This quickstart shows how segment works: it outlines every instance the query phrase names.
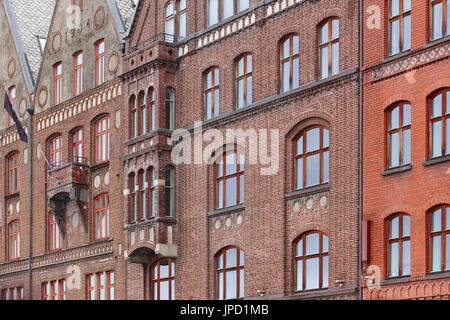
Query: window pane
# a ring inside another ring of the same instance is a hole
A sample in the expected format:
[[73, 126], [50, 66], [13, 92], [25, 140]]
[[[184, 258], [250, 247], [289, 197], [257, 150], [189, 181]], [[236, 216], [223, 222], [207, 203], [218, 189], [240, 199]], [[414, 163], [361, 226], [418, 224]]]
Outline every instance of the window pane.
[[308, 131], [307, 130], [306, 137], [306, 152], [308, 152], [315, 151], [320, 149], [320, 128], [315, 128]]
[[167, 281], [163, 281], [165, 282], [160, 282], [160, 300], [169, 300], [169, 282]]
[[181, 13], [179, 17], [179, 33], [178, 35], [180, 39], [186, 37], [186, 13]]
[[435, 157], [442, 156], [442, 121], [437, 121], [432, 123], [432, 157]]
[[411, 162], [411, 130], [408, 129], [408, 130], [403, 131], [403, 160], [402, 164], [406, 164]]
[[396, 242], [390, 244], [390, 276], [392, 277], [399, 276], [399, 246], [398, 242]]
[[399, 43], [399, 32], [400, 34], [399, 25], [399, 21], [397, 20], [392, 22], [391, 23], [391, 54], [396, 54], [400, 52]]
[[218, 21], [218, 0], [209, 0], [208, 22], [209, 25], [212, 25], [217, 23]]
[[160, 263], [160, 279], [168, 278], [169, 276], [169, 266], [167, 261], [164, 261]]
[[219, 181], [218, 186], [218, 208], [222, 208], [223, 206], [223, 181]]
[[226, 157], [226, 168], [225, 166], [226, 171], [226, 175], [228, 175], [235, 174], [237, 171], [237, 162], [236, 153], [231, 153], [233, 154], [228, 154]]
[[285, 40], [282, 45], [282, 59], [285, 59], [289, 57], [290, 55], [290, 46], [289, 48], [290, 42], [290, 38], [289, 38]]
[[290, 75], [289, 73], [290, 69], [289, 62], [285, 62], [282, 66], [282, 91], [285, 92], [290, 90], [289, 80]]
[[403, 218], [403, 235], [401, 236], [405, 237], [409, 237], [410, 235], [410, 216], [406, 215], [404, 215]]
[[399, 145], [399, 132], [390, 135], [390, 167], [394, 167], [399, 166], [400, 162], [399, 156], [400, 158], [399, 150], [400, 146]]
[[391, 13], [391, 17], [393, 17], [399, 15], [399, 0], [391, 0], [391, 5], [390, 9]]
[[319, 154], [315, 154], [306, 158], [306, 187], [312, 186], [315, 185], [320, 184], [320, 156]]
[[246, 95], [247, 101], [247, 105], [251, 105], [253, 101], [252, 100], [252, 77], [248, 77], [247, 80], [247, 97]]
[[306, 255], [311, 255], [320, 253], [319, 252], [319, 244], [320, 234], [318, 233], [314, 233], [306, 236]]
[[248, 8], [249, 6], [249, 0], [239, 0], [238, 3], [238, 12], [242, 11]]
[[307, 259], [306, 262], [306, 279], [305, 289], [315, 289], [319, 288], [319, 258], [315, 258], [311, 259]]
[[236, 186], [237, 181], [236, 177], [232, 177], [234, 178], [227, 179], [226, 182], [226, 196], [225, 205], [226, 207], [236, 205], [237, 203], [237, 184]]
[[297, 277], [296, 278], [296, 290], [302, 290], [303, 288], [303, 261], [298, 259], [296, 267], [297, 268], [296, 273]]
[[334, 43], [332, 46], [332, 73], [333, 75], [339, 73], [339, 43]]
[[223, 300], [224, 298], [224, 294], [223, 296], [224, 291], [223, 284], [223, 273], [219, 273], [218, 276], [218, 288], [219, 296], [219, 300]]
[[329, 261], [329, 257], [327, 256], [325, 257], [323, 257], [322, 264], [322, 286], [323, 288], [327, 288], [328, 286], [328, 277]]
[[441, 209], [439, 209], [432, 214], [431, 229], [432, 232], [440, 231], [442, 230], [441, 221], [442, 223], [441, 216]]
[[323, 235], [322, 238], [322, 253], [328, 253], [329, 249], [329, 238], [327, 236]]
[[223, 19], [225, 19], [233, 15], [234, 13], [234, 0], [222, 0], [223, 2]]
[[406, 126], [411, 124], [411, 105], [409, 104], [404, 104], [403, 107], [403, 126]]
[[244, 271], [242, 268], [240, 271], [240, 276], [239, 274], [240, 280], [240, 284], [239, 296], [240, 298], [245, 296], [245, 280]]
[[446, 236], [445, 249], [446, 247], [445, 258], [445, 270], [449, 270], [450, 268], [450, 234], [447, 234]]
[[397, 218], [392, 219], [390, 225], [390, 239], [397, 239], [399, 236], [399, 217], [395, 217]]
[[326, 183], [329, 182], [329, 153], [328, 151], [323, 153], [323, 172], [322, 176], [323, 180], [322, 183]]
[[328, 77], [329, 58], [328, 57], [329, 51], [328, 47], [323, 47], [325, 48], [321, 48], [321, 63], [320, 61], [321, 69], [321, 78], [325, 78]]
[[332, 21], [332, 40], [334, 40], [338, 38], [339, 38], [339, 20], [336, 19]]
[[244, 203], [245, 197], [245, 177], [244, 175], [240, 175], [240, 180], [239, 193], [239, 203]]
[[329, 147], [329, 130], [327, 129], [323, 129], [323, 146], [321, 147], [325, 148]]
[[252, 55], [250, 54], [248, 55], [247, 56], [247, 71], [246, 69], [247, 73], [253, 72], [252, 71]]
[[299, 159], [297, 159], [297, 167], [296, 169], [297, 173], [296, 182], [297, 180], [296, 187], [298, 189], [304, 188], [303, 187], [303, 159], [301, 158]]
[[442, 94], [440, 94], [433, 98], [432, 105], [432, 117], [438, 117], [442, 116]]
[[238, 108], [242, 108], [244, 105], [244, 80], [239, 80], [237, 84], [237, 104]]
[[329, 23], [327, 22], [326, 24], [322, 26], [321, 31], [321, 42], [319, 43], [323, 44], [329, 42], [329, 37], [328, 39], [329, 31]]
[[303, 256], [303, 239], [299, 241], [296, 246], [296, 256], [299, 257]]
[[219, 115], [220, 107], [220, 90], [218, 89], [216, 89], [214, 93], [214, 116], [218, 116]]
[[442, 10], [442, 2], [435, 5], [433, 5], [432, 12], [432, 20], [433, 18], [432, 25], [432, 40], [437, 39], [442, 37], [443, 36], [442, 31], [443, 31]]
[[292, 89], [298, 88], [299, 84], [299, 59], [297, 58], [293, 60], [292, 75]]
[[225, 299], [232, 299], [237, 298], [237, 271], [228, 271], [230, 272], [226, 272], [226, 294]]
[[232, 268], [237, 266], [237, 249], [235, 248], [233, 248], [226, 251], [226, 255], [225, 260], [226, 260], [226, 264], [225, 268]]
[[437, 237], [432, 237], [432, 262], [431, 271], [441, 271], [441, 236], [435, 236]]
[[446, 223], [446, 229], [449, 230], [450, 228], [450, 206], [446, 208], [446, 219], [445, 217], [446, 221], [445, 219]]
[[292, 54], [293, 56], [298, 54], [299, 52], [299, 36], [293, 36], [292, 39]]
[[296, 154], [299, 155], [303, 154], [303, 136], [301, 137], [297, 140], [296, 150]]
[[403, 262], [402, 269], [402, 275], [409, 275], [410, 273], [410, 250], [411, 252], [410, 245], [410, 241], [404, 241], [402, 247], [403, 245], [402, 260], [402, 264]]
[[446, 120], [446, 151], [445, 149], [446, 154], [450, 154], [450, 118], [449, 118], [447, 119]]
[[390, 129], [395, 129], [399, 128], [400, 123], [399, 116], [399, 107], [395, 107], [390, 113]]
[[403, 46], [402, 51], [409, 50], [411, 47], [411, 15], [404, 17], [403, 22]]

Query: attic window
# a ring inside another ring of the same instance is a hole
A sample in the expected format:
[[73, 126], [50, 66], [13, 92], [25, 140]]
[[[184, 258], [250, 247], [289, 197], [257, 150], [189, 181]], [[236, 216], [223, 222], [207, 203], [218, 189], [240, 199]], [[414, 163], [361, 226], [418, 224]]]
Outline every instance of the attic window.
[[43, 54], [45, 49], [46, 44], [46, 40], [48, 39], [41, 37], [37, 36], [38, 41], [40, 50], [41, 50], [41, 54]]

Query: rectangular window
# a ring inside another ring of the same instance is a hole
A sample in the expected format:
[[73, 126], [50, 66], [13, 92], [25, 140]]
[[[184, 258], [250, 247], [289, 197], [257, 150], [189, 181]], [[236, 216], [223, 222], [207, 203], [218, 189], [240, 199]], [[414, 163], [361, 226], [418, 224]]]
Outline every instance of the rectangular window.
[[63, 157], [62, 150], [62, 136], [58, 136], [54, 138], [50, 141], [49, 151], [50, 149], [50, 165], [53, 167], [57, 167], [61, 165], [62, 163], [62, 155]]
[[50, 251], [54, 251], [58, 250], [62, 248], [62, 235], [54, 215], [53, 212], [50, 212], [49, 223], [49, 249]]
[[62, 67], [62, 63], [60, 62], [56, 64], [55, 64], [53, 68], [54, 77], [53, 86], [53, 103], [55, 106], [61, 103], [62, 101], [62, 89], [63, 91], [62, 82], [62, 74], [63, 72]]
[[102, 41], [97, 42], [95, 46], [95, 86], [101, 85], [104, 81], [104, 62], [105, 56], [104, 58], [105, 50], [105, 45], [104, 40], [100, 40]]
[[180, 0], [179, 2], [178, 21], [178, 36], [179, 40], [180, 40], [186, 37], [186, 0]]
[[9, 261], [11, 261], [19, 259], [20, 255], [20, 238], [19, 227], [19, 223], [16, 219], [16, 221], [11, 222], [8, 227], [9, 255]]
[[83, 54], [84, 53], [80, 52], [74, 56], [74, 96], [76, 96], [82, 93], [83, 77]]
[[73, 163], [83, 163], [83, 129], [81, 128], [75, 131], [72, 135], [72, 147]]
[[[13, 110], [16, 111], [15, 107], [16, 101], [16, 88], [15, 86], [11, 86], [13, 87], [9, 88], [8, 93], [9, 97], [12, 107]], [[8, 113], [8, 127], [13, 126], [14, 124], [14, 122], [11, 116]]]
[[87, 290], [87, 300], [96, 300], [95, 291], [95, 275], [93, 274], [89, 275], [88, 275], [86, 280]]
[[298, 88], [299, 84], [299, 35], [290, 35], [282, 42], [280, 46], [281, 68], [281, 92], [285, 92], [294, 89]]
[[105, 117], [96, 122], [95, 127], [95, 163], [98, 164], [109, 161], [110, 155], [110, 121], [109, 117]]
[[8, 179], [9, 185], [9, 194], [13, 194], [19, 192], [19, 154], [13, 154], [8, 160], [8, 169], [9, 175]]
[[389, 31], [390, 55], [394, 55], [408, 50], [411, 48], [411, 0], [390, 0], [389, 13]]
[[109, 236], [109, 194], [105, 194], [100, 196], [95, 199], [95, 240], [107, 239]]
[[430, 0], [430, 6], [431, 22], [430, 24], [431, 40], [435, 40], [443, 37], [450, 34], [450, 2], [447, 0]]

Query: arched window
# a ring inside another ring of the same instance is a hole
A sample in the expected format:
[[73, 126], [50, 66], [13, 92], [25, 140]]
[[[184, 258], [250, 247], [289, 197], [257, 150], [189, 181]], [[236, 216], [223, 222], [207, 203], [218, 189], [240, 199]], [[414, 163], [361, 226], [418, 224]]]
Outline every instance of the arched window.
[[100, 240], [109, 238], [109, 194], [104, 194], [96, 197], [94, 201], [95, 209], [94, 207], [95, 213], [94, 215], [95, 219], [95, 240]]
[[411, 163], [411, 105], [406, 102], [401, 102], [393, 105], [387, 111], [387, 153], [388, 157], [387, 162], [389, 167], [391, 168]]
[[134, 138], [138, 136], [138, 121], [137, 102], [136, 97], [133, 95], [130, 99], [129, 103], [130, 105], [130, 138]]
[[152, 267], [151, 287], [153, 292], [152, 293], [153, 300], [175, 300], [175, 262], [171, 259], [163, 259], [156, 262]]
[[83, 147], [84, 133], [83, 128], [79, 128], [72, 132], [72, 151], [73, 163], [84, 163], [83, 154], [84, 156]]
[[173, 89], [170, 88], [166, 88], [166, 99], [165, 103], [166, 115], [166, 129], [173, 130], [174, 130], [174, 93]]
[[245, 165], [245, 156], [236, 150], [224, 152], [219, 161], [216, 167], [217, 198], [217, 208], [221, 208], [228, 207], [244, 203], [245, 177], [244, 173]]
[[236, 98], [237, 108], [242, 108], [252, 104], [252, 54], [246, 53], [240, 57], [237, 61], [236, 66], [236, 90], [237, 96]]
[[62, 163], [63, 158], [62, 147], [62, 138], [59, 134], [51, 140], [49, 144], [50, 158], [50, 165], [54, 168], [60, 166]]
[[178, 3], [178, 39], [180, 40], [185, 38], [187, 34], [186, 27], [186, 4], [187, 0], [179, 0]]
[[450, 35], [450, 2], [447, 0], [429, 0], [430, 2], [431, 23], [430, 24], [430, 36], [431, 40], [435, 40], [441, 38], [445, 35]]
[[210, 119], [219, 115], [220, 111], [220, 71], [218, 67], [213, 67], [206, 72], [205, 77], [205, 95], [206, 115], [206, 119]]
[[429, 219], [428, 223], [429, 227], [429, 271], [432, 272], [450, 271], [450, 205], [446, 204], [447, 205], [440, 205], [430, 210], [428, 215]]
[[149, 209], [151, 217], [155, 217], [156, 215], [156, 190], [155, 181], [156, 177], [155, 174], [155, 170], [151, 167], [148, 171], [148, 181], [150, 188], [148, 196], [149, 197], [148, 202], [150, 206], [150, 209]]
[[138, 98], [139, 110], [139, 118], [138, 135], [141, 135], [147, 133], [147, 109], [145, 93], [146, 92], [142, 91], [139, 94]]
[[302, 132], [295, 140], [296, 146], [295, 151], [296, 189], [301, 189], [329, 182], [329, 130], [325, 127], [316, 125], [308, 128]]
[[131, 216], [130, 218], [132, 223], [137, 221], [137, 209], [136, 182], [136, 177], [134, 173], [131, 173], [129, 177], [130, 197], [130, 212]]
[[138, 186], [138, 218], [144, 221], [147, 217], [146, 199], [145, 194], [145, 173], [142, 169], [141, 171], [139, 171], [137, 180]]
[[98, 164], [109, 161], [110, 157], [110, 120], [108, 116], [102, 118], [95, 123], [95, 164]]
[[20, 240], [19, 225], [19, 221], [15, 220], [8, 225], [8, 255], [9, 261], [11, 261], [16, 260], [20, 258]]
[[450, 88], [446, 88], [440, 90], [432, 95], [429, 100], [429, 132], [430, 158], [440, 157], [441, 156], [450, 154]]
[[389, 0], [389, 51], [390, 55], [394, 55], [408, 50], [411, 48], [411, 0]]
[[175, 17], [174, 6], [172, 1], [171, 1], [166, 4], [165, 11], [165, 33], [166, 41], [168, 42], [172, 42], [174, 41], [175, 29]]
[[329, 262], [329, 241], [328, 236], [321, 232], [317, 231], [312, 231], [304, 234], [298, 238], [295, 244], [295, 265], [296, 275], [295, 279], [296, 283], [296, 290], [298, 291], [324, 288], [328, 288]]
[[156, 130], [156, 118], [155, 99], [155, 95], [153, 87], [151, 87], [148, 91], [148, 99], [149, 103], [150, 115], [151, 119], [149, 120], [151, 128], [150, 126], [151, 131]]
[[53, 212], [51, 210], [49, 213], [49, 249], [50, 251], [54, 251], [58, 250], [62, 248], [62, 235]]
[[299, 84], [299, 36], [295, 34], [291, 34], [283, 39], [280, 44], [281, 71], [281, 92], [286, 92], [293, 89], [298, 88]]
[[8, 194], [13, 194], [19, 192], [20, 188], [19, 187], [19, 153], [15, 153], [8, 158]]
[[331, 75], [339, 73], [339, 50], [340, 46], [339, 39], [339, 18], [328, 18], [320, 27], [320, 41], [319, 45], [320, 55], [320, 78], [322, 79], [326, 78]]
[[237, 247], [228, 247], [219, 252], [217, 256], [217, 279], [218, 299], [221, 300], [243, 298], [245, 293], [244, 288], [244, 252]]
[[400, 213], [389, 217], [386, 221], [387, 238], [388, 276], [391, 277], [396, 277], [410, 275], [411, 256], [410, 235], [410, 216], [404, 213]]
[[174, 215], [174, 171], [171, 167], [167, 167], [165, 170], [165, 215], [168, 217], [173, 217]]

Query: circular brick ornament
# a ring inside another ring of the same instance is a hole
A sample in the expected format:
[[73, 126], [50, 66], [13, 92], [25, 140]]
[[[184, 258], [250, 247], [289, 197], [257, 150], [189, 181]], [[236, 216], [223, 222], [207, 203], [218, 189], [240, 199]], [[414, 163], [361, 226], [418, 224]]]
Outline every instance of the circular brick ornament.
[[101, 181], [100, 177], [98, 174], [94, 179], [94, 186], [97, 190], [99, 188]]
[[48, 91], [46, 87], [44, 86], [40, 88], [38, 95], [38, 103], [41, 108], [44, 107], [47, 101], [48, 97]]
[[104, 7], [101, 6], [97, 8], [94, 14], [94, 26], [96, 30], [98, 30], [102, 28], [104, 24], [105, 16], [105, 11]]
[[59, 51], [61, 48], [62, 40], [62, 36], [60, 32], [58, 30], [53, 37], [52, 44], [52, 46], [54, 53], [60, 52]]
[[23, 117], [25, 115], [27, 106], [27, 100], [24, 98], [23, 97], [20, 101], [19, 106], [19, 111], [18, 109], [19, 115]]
[[113, 52], [109, 57], [108, 62], [108, 70], [110, 75], [112, 75], [116, 74], [119, 66], [119, 55], [117, 52]]
[[14, 57], [13, 57], [9, 60], [7, 68], [8, 77], [11, 78], [14, 76], [16, 69], [16, 61]]

